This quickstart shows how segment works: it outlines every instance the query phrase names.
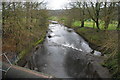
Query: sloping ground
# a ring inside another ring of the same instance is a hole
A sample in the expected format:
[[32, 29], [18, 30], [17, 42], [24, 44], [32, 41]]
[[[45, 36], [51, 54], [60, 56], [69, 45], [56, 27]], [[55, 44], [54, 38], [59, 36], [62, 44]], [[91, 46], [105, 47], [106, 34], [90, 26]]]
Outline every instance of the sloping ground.
[[118, 64], [120, 58], [118, 57], [119, 51], [118, 53], [119, 47], [118, 48], [119, 43], [118, 41], [119, 37], [119, 34], [118, 36], [119, 31], [115, 30], [111, 30], [107, 31], [109, 30], [103, 31], [105, 30], [99, 30], [91, 28], [76, 28], [75, 31], [82, 36], [91, 44], [90, 46], [94, 49], [96, 49], [102, 52], [105, 57], [105, 59], [104, 63], [102, 63], [103, 66], [108, 68], [113, 77], [117, 78], [120, 77], [120, 73], [119, 68], [120, 68], [119, 63]]
[[[3, 27], [3, 31], [7, 30], [6, 31], [6, 32], [3, 33], [2, 42], [2, 50], [4, 54], [5, 52], [7, 56], [10, 60], [10, 61], [14, 63], [17, 58], [19, 58], [19, 59], [25, 56], [26, 53], [29, 53], [30, 49], [31, 49], [37, 45], [37, 44], [41, 43], [44, 39], [43, 39], [45, 36], [47, 28], [46, 26], [42, 27], [44, 26], [39, 26], [37, 27], [35, 26], [30, 29], [26, 29], [25, 25], [24, 27], [23, 25], [22, 30], [19, 26], [16, 28], [11, 28], [11, 30], [13, 30], [10, 34], [9, 29], [8, 31], [6, 26], [8, 25], [4, 25]], [[3, 62], [5, 60], [7, 60], [3, 58]]]

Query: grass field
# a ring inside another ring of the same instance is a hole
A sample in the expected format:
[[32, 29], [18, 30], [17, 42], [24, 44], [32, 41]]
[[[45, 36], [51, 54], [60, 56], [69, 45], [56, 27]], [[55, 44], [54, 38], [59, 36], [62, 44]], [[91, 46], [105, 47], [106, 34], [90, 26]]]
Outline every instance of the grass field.
[[[85, 21], [84, 27], [85, 26], [86, 27], [97, 28], [94, 22], [92, 21]], [[117, 24], [117, 22], [113, 21], [113, 22], [109, 24], [109, 26], [107, 30], [116, 30]], [[80, 21], [76, 21], [72, 23], [73, 28], [74, 27], [77, 27], [81, 25], [81, 22]], [[99, 26], [101, 30], [104, 30], [104, 22], [102, 21], [101, 20]]]

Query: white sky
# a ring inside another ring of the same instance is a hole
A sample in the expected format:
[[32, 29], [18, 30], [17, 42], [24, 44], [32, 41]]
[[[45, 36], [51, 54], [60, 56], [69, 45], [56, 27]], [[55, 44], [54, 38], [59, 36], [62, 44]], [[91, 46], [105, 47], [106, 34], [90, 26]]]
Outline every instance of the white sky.
[[69, 5], [68, 7], [67, 3], [77, 1], [82, 1], [85, 2], [83, 1], [88, 2], [90, 1], [95, 2], [97, 1], [102, 2], [106, 2], [104, 1], [112, 2], [116, 2], [120, 1], [120, 0], [40, 0], [38, 1], [43, 1], [48, 3], [46, 5], [48, 9], [65, 9], [66, 5], [69, 9]]
[[69, 3], [70, 0], [45, 0], [46, 3], [47, 1], [47, 8], [52, 9], [61, 9], [65, 8], [66, 4]]
[[[39, 2], [43, 1], [48, 3], [46, 5], [48, 9], [63, 9], [67, 6], [68, 7], [70, 7], [66, 4], [72, 1], [73, 2], [77, 0], [0, 0], [1, 3], [1, 1], [6, 2], [10, 1], [13, 2], [11, 1], [16, 2], [25, 1], [30, 2], [28, 1], [32, 2], [31, 1], [35, 2], [35, 1]], [[101, 2], [107, 1], [116, 2], [120, 1], [120, 0], [97, 0]], [[81, 1], [97, 1], [95, 0], [78, 0]]]

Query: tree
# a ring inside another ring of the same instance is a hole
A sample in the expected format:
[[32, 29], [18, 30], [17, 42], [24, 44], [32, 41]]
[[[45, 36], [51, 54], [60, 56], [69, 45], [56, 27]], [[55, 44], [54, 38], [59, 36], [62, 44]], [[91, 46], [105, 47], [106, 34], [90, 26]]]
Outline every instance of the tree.
[[[3, 22], [3, 43], [6, 43], [2, 46], [5, 46], [12, 47], [13, 49], [13, 45], [15, 47], [14, 51], [18, 52], [31, 45], [31, 41], [32, 42], [37, 39], [37, 40], [41, 38], [41, 35], [44, 35], [42, 34], [38, 34], [42, 32], [42, 33], [45, 32], [45, 31], [47, 27], [47, 12], [44, 7], [42, 2], [38, 3], [39, 2], [2, 2], [2, 8], [3, 6], [2, 10], [3, 14], [2, 18]], [[5, 48], [6, 47], [3, 47], [3, 50], [5, 50]], [[10, 49], [11, 48], [6, 48], [6, 49]], [[41, 23], [43, 24], [45, 25], [41, 25]], [[26, 41], [28, 42], [25, 42]]]
[[104, 2], [103, 5], [104, 6], [101, 13], [102, 19], [104, 22], [104, 29], [107, 29], [111, 20], [114, 19], [114, 18], [116, 14], [115, 15], [116, 11], [116, 3], [114, 2]]
[[85, 15], [85, 4], [87, 3], [84, 2], [82, 3], [80, 4], [82, 4], [81, 9], [80, 9], [82, 13], [81, 18], [81, 27], [84, 27]]
[[120, 9], [119, 11], [120, 7], [120, 0], [118, 3], [118, 24], [117, 28], [119, 31], [120, 27], [120, 14], [119, 16], [120, 12]]
[[78, 0], [78, 1], [71, 3], [70, 4], [70, 5], [74, 11], [72, 12], [76, 14], [71, 16], [74, 16], [75, 21], [76, 20], [80, 20], [81, 22], [81, 27], [84, 27], [85, 15], [85, 6], [86, 2], [81, 2], [81, 0]]
[[97, 2], [99, 1], [95, 2], [90, 2], [90, 3], [89, 7], [87, 2], [86, 4], [87, 10], [91, 19], [95, 22], [98, 29], [100, 29], [99, 26], [99, 21], [100, 15], [100, 11], [101, 3], [103, 2]]

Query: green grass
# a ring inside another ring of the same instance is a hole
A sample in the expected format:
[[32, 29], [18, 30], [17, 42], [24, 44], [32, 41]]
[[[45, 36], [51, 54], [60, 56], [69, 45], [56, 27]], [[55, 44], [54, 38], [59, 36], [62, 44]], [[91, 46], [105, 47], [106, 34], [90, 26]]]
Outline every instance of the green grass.
[[[96, 25], [93, 27], [93, 24], [96, 24], [92, 21], [85, 21], [85, 22], [84, 26], [87, 27], [93, 28], [97, 28]], [[110, 23], [108, 29], [106, 30], [116, 30], [117, 24], [117, 22], [113, 22], [115, 23]], [[80, 21], [76, 21], [72, 23], [73, 28], [74, 27], [77, 27], [81, 25], [81, 22]], [[101, 20], [99, 26], [101, 30], [104, 30], [104, 22], [102, 21]]]
[[72, 26], [75, 26], [76, 27], [81, 25], [81, 22], [80, 21], [77, 21], [73, 22]]
[[32, 45], [35, 46], [43, 42], [44, 40], [44, 38], [43, 38], [39, 40]]
[[108, 30], [116, 30], [117, 24], [109, 24]]
[[49, 20], [58, 21], [58, 18], [54, 16], [48, 18]]

